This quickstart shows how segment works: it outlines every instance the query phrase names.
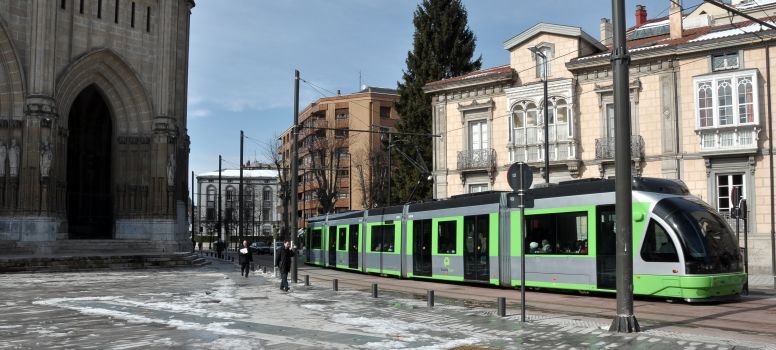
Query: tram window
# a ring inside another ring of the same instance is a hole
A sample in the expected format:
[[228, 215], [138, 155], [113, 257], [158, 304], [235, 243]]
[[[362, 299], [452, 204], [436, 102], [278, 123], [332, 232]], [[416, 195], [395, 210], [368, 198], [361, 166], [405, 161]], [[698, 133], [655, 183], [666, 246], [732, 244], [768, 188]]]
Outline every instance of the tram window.
[[347, 229], [343, 227], [338, 229], [338, 250], [346, 250], [347, 244], [346, 246], [347, 233]]
[[651, 262], [679, 262], [677, 250], [671, 238], [662, 226], [653, 220], [651, 220], [648, 227], [641, 250], [641, 256], [644, 261]]
[[527, 231], [526, 248], [527, 254], [563, 254], [588, 255], [588, 244], [587, 213], [582, 212], [580, 213], [560, 213], [526, 216]]
[[444, 221], [442, 222], [438, 222], [438, 245], [437, 252], [440, 254], [456, 254], [457, 221]]
[[352, 248], [357, 249], [358, 249], [358, 244], [359, 228], [358, 224], [353, 224], [349, 226], [349, 233], [353, 235], [355, 235], [355, 237], [351, 236], [351, 237], [356, 238], [351, 242], [349, 242], [349, 244]]
[[313, 229], [312, 232], [312, 238], [311, 249], [321, 249], [322, 245], [322, 230], [320, 229]]
[[395, 242], [394, 225], [376, 225], [372, 226], [371, 231], [371, 251], [376, 252], [394, 252], [395, 248], [394, 247]]

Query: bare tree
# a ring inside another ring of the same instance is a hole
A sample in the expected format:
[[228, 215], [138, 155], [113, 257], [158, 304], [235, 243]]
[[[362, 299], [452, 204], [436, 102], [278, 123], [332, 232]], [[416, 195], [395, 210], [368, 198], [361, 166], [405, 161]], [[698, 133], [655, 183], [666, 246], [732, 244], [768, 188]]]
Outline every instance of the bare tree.
[[357, 177], [356, 181], [362, 194], [361, 197], [361, 206], [366, 209], [384, 206], [387, 204], [387, 184], [388, 178], [387, 157], [387, 153], [378, 147], [373, 147], [368, 151], [364, 151], [354, 155], [353, 160]]
[[293, 216], [289, 212], [290, 200], [293, 193], [291, 188], [290, 177], [290, 160], [283, 159], [282, 152], [282, 143], [279, 136], [275, 135], [266, 145], [264, 152], [266, 159], [270, 161], [274, 166], [278, 174], [279, 188], [278, 195], [282, 202], [283, 210], [283, 214], [281, 226], [281, 237], [288, 237], [290, 221]]
[[347, 144], [345, 138], [331, 137], [323, 138], [324, 137], [314, 139], [306, 145], [310, 162], [308, 171], [316, 185], [314, 192], [321, 207], [323, 213], [332, 213], [334, 211], [341, 187], [340, 184], [341, 177], [339, 176], [344, 157], [347, 157]]

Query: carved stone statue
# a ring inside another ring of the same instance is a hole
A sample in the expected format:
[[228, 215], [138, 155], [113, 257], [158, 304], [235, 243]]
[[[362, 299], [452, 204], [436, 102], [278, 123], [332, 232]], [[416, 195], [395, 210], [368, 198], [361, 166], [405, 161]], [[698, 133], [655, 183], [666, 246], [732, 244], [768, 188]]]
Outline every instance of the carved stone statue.
[[167, 178], [168, 186], [171, 187], [175, 185], [175, 161], [174, 154], [170, 153], [167, 164]]
[[8, 152], [10, 175], [12, 177], [18, 176], [19, 165], [20, 149], [19, 145], [17, 143], [16, 139], [12, 139]]
[[7, 148], [4, 142], [0, 142], [0, 177], [1, 177], [5, 176], [5, 172], [6, 166], [5, 166], [7, 155]]
[[41, 177], [48, 177], [49, 175], [51, 164], [53, 157], [53, 152], [51, 142], [41, 143], [40, 150], [40, 171]]

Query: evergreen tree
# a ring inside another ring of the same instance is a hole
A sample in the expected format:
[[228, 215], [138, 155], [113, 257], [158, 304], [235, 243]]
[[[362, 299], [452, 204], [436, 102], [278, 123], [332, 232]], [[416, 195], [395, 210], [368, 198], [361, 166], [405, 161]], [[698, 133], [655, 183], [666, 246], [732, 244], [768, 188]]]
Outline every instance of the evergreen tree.
[[[430, 82], [458, 76], [481, 68], [481, 57], [473, 60], [476, 38], [468, 27], [467, 13], [460, 0], [423, 0], [414, 13], [414, 26], [413, 49], [409, 52], [406, 60], [407, 68], [403, 73], [403, 82], [398, 83], [399, 100], [395, 106], [402, 119], [396, 124], [399, 132], [431, 133], [432, 113], [430, 97], [424, 93], [423, 86]], [[432, 183], [426, 179], [432, 171], [432, 138], [421, 136], [405, 136], [399, 135], [394, 138], [395, 147], [425, 169], [421, 170], [405, 157], [394, 151], [397, 167], [393, 170], [392, 183], [392, 204], [399, 204], [408, 199], [413, 200], [430, 199], [432, 195]]]

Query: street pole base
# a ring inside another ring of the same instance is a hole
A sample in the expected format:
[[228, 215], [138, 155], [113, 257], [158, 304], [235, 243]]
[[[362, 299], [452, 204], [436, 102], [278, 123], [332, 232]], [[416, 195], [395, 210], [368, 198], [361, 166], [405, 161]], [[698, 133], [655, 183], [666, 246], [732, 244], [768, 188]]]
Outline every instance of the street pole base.
[[635, 315], [617, 315], [609, 329], [610, 332], [629, 333], [640, 332], [640, 327], [636, 318]]

